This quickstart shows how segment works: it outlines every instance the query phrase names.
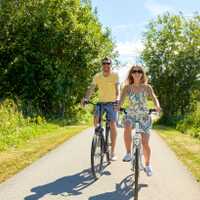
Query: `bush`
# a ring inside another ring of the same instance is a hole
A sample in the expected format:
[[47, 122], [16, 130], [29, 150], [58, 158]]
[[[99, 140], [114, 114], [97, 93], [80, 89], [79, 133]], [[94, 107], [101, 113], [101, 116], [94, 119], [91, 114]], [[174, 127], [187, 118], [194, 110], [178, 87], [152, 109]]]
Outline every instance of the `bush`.
[[197, 107], [197, 109], [193, 112], [189, 114], [182, 120], [177, 123], [176, 129], [182, 132], [183, 133], [188, 133], [193, 136], [193, 137], [198, 138], [200, 139], [200, 103]]
[[23, 116], [22, 111], [19, 110], [19, 108], [13, 100], [7, 99], [0, 103], [0, 151], [4, 150], [9, 146], [15, 146], [20, 143], [21, 139], [26, 140], [33, 136], [34, 135], [34, 131], [33, 127], [36, 127], [45, 123], [46, 122], [45, 118], [39, 115], [32, 118], [31, 117], [27, 117], [27, 118]]

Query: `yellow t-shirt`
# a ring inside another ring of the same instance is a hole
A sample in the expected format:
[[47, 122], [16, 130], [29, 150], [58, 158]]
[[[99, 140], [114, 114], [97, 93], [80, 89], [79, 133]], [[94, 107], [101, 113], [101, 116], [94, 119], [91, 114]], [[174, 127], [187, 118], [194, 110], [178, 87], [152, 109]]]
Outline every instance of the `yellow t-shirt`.
[[94, 76], [93, 80], [93, 84], [95, 84], [96, 85], [98, 89], [99, 99], [100, 102], [112, 102], [116, 101], [116, 84], [120, 83], [119, 82], [119, 78], [117, 74], [113, 72], [110, 72], [112, 73], [108, 76], [104, 76], [103, 73], [98, 73]]

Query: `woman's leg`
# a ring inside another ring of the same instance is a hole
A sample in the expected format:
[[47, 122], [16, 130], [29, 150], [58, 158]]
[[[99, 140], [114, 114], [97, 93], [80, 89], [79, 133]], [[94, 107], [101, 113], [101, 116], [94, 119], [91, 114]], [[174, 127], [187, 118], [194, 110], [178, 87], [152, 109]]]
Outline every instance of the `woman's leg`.
[[142, 140], [143, 150], [145, 162], [145, 164], [147, 167], [150, 163], [151, 150], [149, 144], [150, 135], [145, 133], [140, 134], [142, 135]]
[[131, 153], [131, 147], [132, 141], [131, 134], [132, 128], [130, 123], [128, 122], [125, 123], [124, 134], [124, 140], [127, 153]]

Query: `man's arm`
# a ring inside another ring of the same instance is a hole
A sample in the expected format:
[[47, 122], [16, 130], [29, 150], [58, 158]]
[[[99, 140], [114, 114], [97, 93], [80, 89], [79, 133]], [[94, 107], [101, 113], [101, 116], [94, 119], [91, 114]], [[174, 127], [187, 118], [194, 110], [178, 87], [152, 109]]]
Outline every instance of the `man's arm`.
[[116, 98], [118, 101], [119, 97], [119, 93], [120, 89], [118, 88], [120, 88], [120, 84], [118, 83], [115, 84], [116, 92]]
[[93, 78], [91, 85], [89, 86], [87, 90], [85, 95], [81, 101], [82, 107], [83, 105], [84, 107], [85, 101], [88, 101], [93, 93], [94, 93], [95, 90], [97, 85], [97, 81], [96, 83], [97, 79], [96, 81], [97, 76], [95, 75]]
[[89, 100], [91, 96], [94, 92], [96, 88], [96, 85], [92, 83], [88, 88], [87, 90], [84, 98], [88, 100]]
[[116, 93], [116, 99], [118, 100], [119, 99], [120, 91], [120, 86], [119, 77], [117, 73], [116, 76], [116, 81], [115, 85]]

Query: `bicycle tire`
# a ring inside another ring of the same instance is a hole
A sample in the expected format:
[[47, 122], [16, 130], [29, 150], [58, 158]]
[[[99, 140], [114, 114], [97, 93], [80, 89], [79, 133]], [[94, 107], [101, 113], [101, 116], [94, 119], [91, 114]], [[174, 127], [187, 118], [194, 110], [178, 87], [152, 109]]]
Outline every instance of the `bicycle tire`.
[[110, 128], [108, 127], [106, 127], [106, 148], [105, 146], [106, 150], [106, 153], [107, 163], [110, 164], [111, 156], [111, 143], [110, 132]]
[[135, 158], [134, 167], [133, 165], [135, 173], [134, 176], [134, 192], [135, 190], [134, 195], [134, 200], [138, 200], [138, 193], [139, 185], [138, 187], [139, 174], [139, 170], [140, 172], [139, 167], [139, 150], [140, 149], [136, 148], [135, 153]]
[[[103, 155], [104, 157], [103, 148], [103, 140], [101, 136], [99, 135], [95, 135], [93, 138], [92, 142], [91, 151], [91, 170], [93, 175], [95, 179], [98, 179], [100, 177], [103, 167]], [[99, 156], [99, 160], [97, 160], [97, 164], [96, 166], [95, 158], [97, 157]], [[100, 148], [100, 152], [98, 152], [97, 151], [98, 149], [96, 148]], [[97, 153], [99, 153], [99, 155], [97, 155]]]

